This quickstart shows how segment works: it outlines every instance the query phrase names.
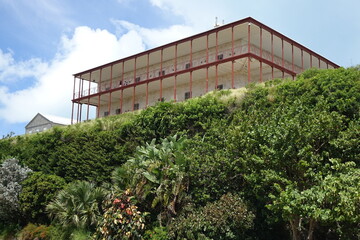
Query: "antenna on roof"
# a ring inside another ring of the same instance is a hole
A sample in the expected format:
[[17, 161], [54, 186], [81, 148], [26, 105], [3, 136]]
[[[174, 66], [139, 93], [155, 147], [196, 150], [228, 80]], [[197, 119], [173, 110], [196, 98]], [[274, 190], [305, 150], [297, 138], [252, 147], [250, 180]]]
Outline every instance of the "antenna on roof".
[[214, 28], [216, 28], [220, 26], [218, 23], [218, 17], [215, 17], [215, 23]]

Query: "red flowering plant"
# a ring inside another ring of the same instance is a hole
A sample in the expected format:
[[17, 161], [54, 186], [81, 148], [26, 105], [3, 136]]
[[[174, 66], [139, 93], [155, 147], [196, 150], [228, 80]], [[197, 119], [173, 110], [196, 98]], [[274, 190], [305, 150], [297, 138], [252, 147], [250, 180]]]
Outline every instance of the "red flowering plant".
[[125, 192], [111, 194], [109, 198], [104, 202], [104, 212], [103, 216], [100, 220], [94, 235], [94, 239], [104, 239], [108, 240], [115, 239], [142, 239], [142, 235], [144, 231], [145, 227], [145, 219], [146, 213], [139, 211], [137, 206], [135, 204], [135, 200], [130, 191], [130, 190], [123, 191]]

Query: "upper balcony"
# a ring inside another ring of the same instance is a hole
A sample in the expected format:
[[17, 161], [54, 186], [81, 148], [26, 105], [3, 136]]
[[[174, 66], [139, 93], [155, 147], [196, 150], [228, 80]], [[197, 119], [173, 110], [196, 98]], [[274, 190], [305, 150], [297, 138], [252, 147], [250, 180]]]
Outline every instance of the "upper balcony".
[[[187, 61], [178, 62], [175, 69], [174, 64], [165, 66], [161, 68], [158, 64], [154, 69], [153, 65], [150, 72], [145, 68], [136, 70], [136, 78], [133, 72], [125, 74], [123, 78], [117, 77], [113, 79], [107, 79], [98, 84], [96, 83], [89, 83], [95, 85], [82, 91], [76, 92], [74, 96], [74, 99], [85, 97], [102, 92], [106, 92], [113, 89], [117, 89], [134, 84], [140, 84], [145, 81], [155, 79], [164, 78], [171, 74], [180, 74], [184, 72], [192, 71], [194, 69], [201, 68], [202, 66], [206, 67], [213, 64], [224, 62], [249, 53], [249, 47], [247, 43], [240, 46], [223, 50], [217, 52], [213, 51], [209, 52], [207, 57], [206, 55], [198, 58], [193, 58], [191, 62]], [[297, 74], [302, 72], [302, 68], [288, 61], [284, 60], [280, 57], [274, 55], [270, 52], [262, 50], [258, 47], [254, 45], [250, 45], [250, 53], [255, 55], [264, 60], [266, 60], [284, 68], [289, 71]]]

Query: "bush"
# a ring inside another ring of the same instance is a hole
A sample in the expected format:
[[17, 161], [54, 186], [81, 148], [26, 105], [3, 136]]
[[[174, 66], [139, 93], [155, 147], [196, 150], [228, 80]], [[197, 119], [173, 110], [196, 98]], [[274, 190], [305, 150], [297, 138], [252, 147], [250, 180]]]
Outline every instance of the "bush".
[[166, 227], [154, 227], [153, 229], [149, 230], [146, 231], [144, 236], [144, 240], [167, 240], [169, 239], [168, 232]]
[[229, 193], [222, 196], [219, 200], [212, 203], [208, 203], [206, 206], [199, 210], [195, 210], [187, 216], [178, 217], [170, 226], [169, 233], [172, 239], [243, 239], [247, 237], [247, 230], [251, 229], [253, 225], [254, 214], [248, 210], [246, 205], [240, 197], [233, 194]]
[[65, 180], [58, 176], [45, 174], [41, 172], [37, 172], [31, 174], [27, 179], [22, 182], [22, 191], [19, 197], [21, 210], [22, 210], [27, 220], [34, 223], [43, 223], [41, 224], [49, 223], [49, 219], [45, 210], [46, 206], [54, 197], [57, 191], [61, 190], [65, 185]]
[[145, 213], [139, 211], [137, 206], [135, 204], [134, 198], [128, 189], [122, 193], [113, 194], [105, 201], [104, 208], [105, 211], [102, 218], [99, 223], [96, 232], [94, 236], [95, 239], [142, 239], [142, 235], [144, 231], [145, 227]]
[[19, 235], [20, 235], [20, 240], [35, 240], [33, 239], [42, 240], [49, 240], [50, 238], [50, 233], [49, 235], [50, 229], [50, 227], [44, 225], [40, 225], [38, 226], [31, 223], [29, 223], [26, 227], [22, 229]]

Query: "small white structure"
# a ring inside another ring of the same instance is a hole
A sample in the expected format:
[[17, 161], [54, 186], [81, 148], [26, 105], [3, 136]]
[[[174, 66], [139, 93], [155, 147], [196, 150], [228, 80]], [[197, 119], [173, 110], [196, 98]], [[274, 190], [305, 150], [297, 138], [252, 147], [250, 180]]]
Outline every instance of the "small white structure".
[[29, 134], [46, 131], [54, 126], [64, 126], [69, 125], [71, 124], [71, 120], [66, 118], [55, 116], [47, 115], [43, 115], [39, 113], [25, 126], [25, 134]]

